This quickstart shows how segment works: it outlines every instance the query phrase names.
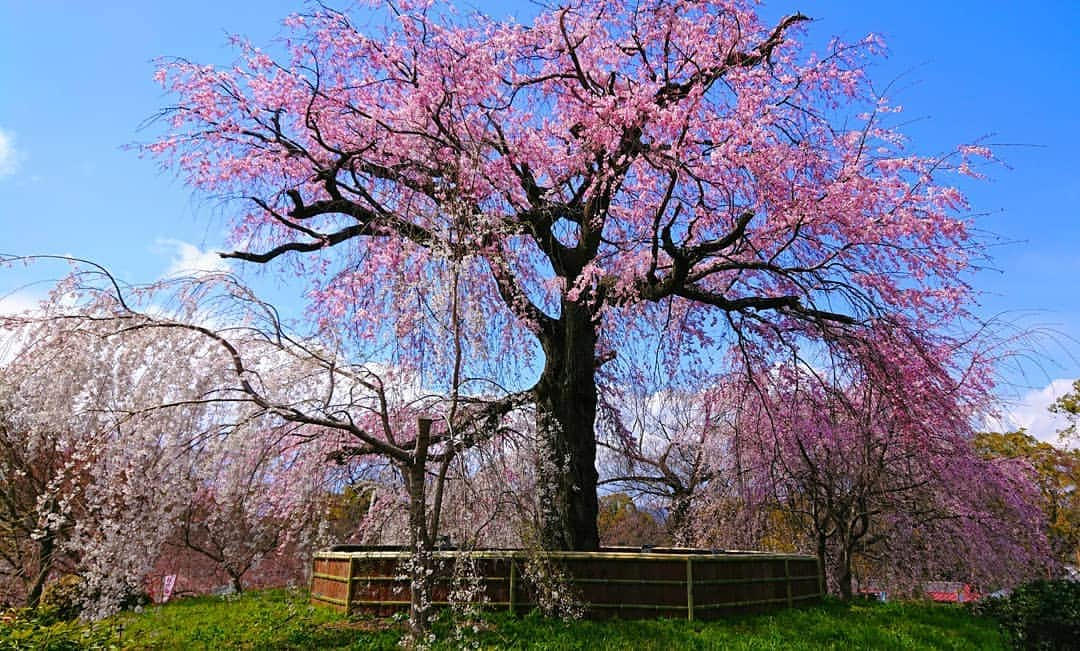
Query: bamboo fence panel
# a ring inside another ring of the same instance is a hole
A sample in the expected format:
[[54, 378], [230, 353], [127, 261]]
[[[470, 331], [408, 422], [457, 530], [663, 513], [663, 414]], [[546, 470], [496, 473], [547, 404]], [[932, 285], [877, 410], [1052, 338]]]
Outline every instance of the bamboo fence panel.
[[[432, 553], [436, 571], [432, 599], [436, 606], [449, 605], [453, 562], [463, 555], [473, 562], [481, 588], [479, 606], [517, 613], [526, 612], [536, 606], [524, 576], [525, 565], [539, 559], [560, 567], [585, 608], [586, 616], [595, 619], [615, 617], [630, 619], [665, 617], [712, 619], [731, 613], [790, 607], [820, 600], [822, 581], [816, 558], [806, 555], [671, 549], [645, 552], [607, 551], [596, 552], [442, 551]], [[315, 555], [311, 585], [311, 602], [346, 612], [361, 612], [383, 616], [408, 608], [408, 577], [399, 568], [409, 555], [405, 551], [380, 548], [374, 551], [357, 550], [320, 552]]]

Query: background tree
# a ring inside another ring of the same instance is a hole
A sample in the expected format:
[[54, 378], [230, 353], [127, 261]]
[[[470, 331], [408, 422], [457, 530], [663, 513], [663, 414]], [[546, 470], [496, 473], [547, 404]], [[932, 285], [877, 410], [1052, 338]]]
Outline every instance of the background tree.
[[[921, 581], [942, 578], [967, 581], [995, 588], [1041, 574], [1049, 561], [1044, 528], [1040, 526], [1035, 486], [1022, 464], [988, 462], [977, 455], [965, 413], [944, 414], [954, 407], [952, 397], [910, 412], [912, 406], [886, 399], [869, 380], [837, 384], [835, 376], [828, 381], [811, 370], [786, 369], [775, 373], [767, 390], [748, 405], [758, 414], [758, 428], [744, 431], [745, 452], [763, 481], [772, 487], [774, 502], [791, 515], [789, 522], [801, 529], [820, 561], [830, 586], [844, 599], [851, 598], [860, 566], [863, 578], [871, 578], [901, 592], [916, 591]], [[928, 429], [924, 410], [937, 410], [939, 422], [951, 422], [956, 430]]]
[[[85, 428], [91, 432], [110, 427], [115, 445], [126, 446], [122, 455], [93, 446], [106, 465], [93, 470], [122, 492], [103, 494], [96, 506], [100, 517], [80, 530], [95, 539], [97, 580], [120, 580], [105, 565], [132, 568], [125, 581], [134, 586], [148, 571], [157, 555], [148, 551], [136, 564], [120, 555], [131, 554], [130, 535], [146, 535], [155, 549], [178, 527], [181, 540], [222, 565], [236, 586], [258, 557], [257, 548], [271, 548], [278, 539], [273, 530], [287, 523], [306, 528], [304, 513], [321, 490], [319, 466], [379, 462], [393, 470], [406, 497], [407, 543], [412, 554], [410, 628], [414, 640], [426, 630], [431, 588], [430, 555], [438, 538], [447, 475], [461, 453], [500, 434], [503, 419], [529, 400], [527, 393], [465, 393], [463, 346], [451, 344], [446, 364], [450, 393], [430, 392], [412, 370], [350, 360], [345, 337], [325, 341], [293, 335], [282, 326], [276, 309], [227, 276], [185, 279], [125, 290], [100, 266], [75, 273], [56, 290], [57, 299], [42, 313], [4, 319], [31, 342], [19, 354], [36, 385], [18, 387], [28, 409], [50, 370], [65, 377], [90, 415], [104, 422]], [[454, 286], [458, 277], [452, 268], [442, 311], [428, 305], [431, 320], [454, 340], [464, 337]], [[130, 531], [119, 523], [146, 516], [146, 508], [157, 508], [170, 515]], [[34, 363], [42, 357], [72, 366], [61, 371]], [[63, 391], [51, 391], [58, 410], [66, 399]], [[153, 468], [128, 465], [151, 460]]]
[[[982, 455], [989, 458], [1021, 460], [1030, 465], [1041, 496], [1041, 505], [1044, 512], [1051, 546], [1057, 558], [1062, 561], [1080, 565], [1080, 477], [1080, 451], [1062, 449], [1036, 439], [1021, 429], [1015, 432], [1001, 433], [980, 433], [974, 442]], [[1062, 398], [1058, 404], [1066, 404]]]
[[171, 544], [193, 551], [214, 562], [226, 574], [235, 593], [244, 590], [244, 578], [267, 557], [287, 548], [300, 561], [311, 558], [311, 550], [320, 541], [319, 530], [326, 517], [326, 496], [332, 478], [327, 468], [327, 450], [316, 433], [306, 435], [295, 427], [269, 427], [265, 422], [257, 422], [240, 431], [232, 431], [195, 450], [184, 458], [174, 460], [170, 465], [182, 475], [188, 498], [178, 519], [177, 532], [169, 539]]
[[31, 431], [11, 411], [6, 399], [0, 399], [0, 477], [0, 571], [2, 578], [2, 599], [5, 604], [23, 604], [36, 608], [46, 582], [56, 572], [62, 572], [71, 566], [66, 544], [71, 535], [71, 510], [79, 506], [70, 499], [88, 482], [84, 466], [70, 463], [70, 450], [66, 449], [64, 438]]
[[[233, 421], [228, 410], [202, 404], [203, 392], [220, 378], [213, 366], [203, 364], [205, 351], [192, 338], [133, 335], [118, 339], [109, 318], [102, 314], [72, 316], [76, 277], [60, 285], [36, 314], [0, 317], [0, 329], [19, 343], [0, 380], [9, 443], [34, 463], [32, 471], [4, 488], [38, 486], [29, 520], [35, 523], [30, 538], [50, 547], [53, 563], [39, 566], [39, 580], [49, 580], [60, 571], [79, 574], [88, 616], [109, 614], [131, 594], [143, 591], [145, 579], [160, 555], [188, 493], [173, 462], [181, 460], [219, 425]], [[27, 603], [34, 602], [35, 589], [26, 594]]]
[[1077, 421], [1080, 417], [1080, 380], [1073, 381], [1072, 390], [1064, 395], [1057, 398], [1050, 408], [1051, 412], [1064, 415], [1070, 420], [1070, 425], [1060, 433], [1063, 438], [1075, 437]]
[[967, 159], [987, 152], [972, 146], [939, 158], [908, 154], [886, 120], [896, 109], [864, 78], [863, 57], [879, 48], [875, 36], [850, 44], [835, 42], [821, 55], [804, 53], [793, 34], [808, 18], [796, 13], [768, 26], [743, 2], [667, 0], [634, 5], [592, 0], [542, 10], [530, 26], [445, 11], [429, 2], [390, 4], [386, 24], [361, 26], [354, 17], [321, 7], [286, 20], [289, 37], [278, 60], [242, 41], [238, 65], [220, 69], [175, 59], [164, 63], [157, 77], [177, 100], [165, 113], [169, 132], [146, 148], [203, 193], [248, 198], [231, 219], [241, 249], [225, 255], [253, 263], [292, 263], [309, 282], [313, 315], [327, 327], [349, 331], [388, 360], [418, 369], [433, 355], [449, 354], [445, 330], [429, 326], [427, 306], [445, 304], [445, 283], [435, 281], [449, 266], [461, 271], [460, 304], [472, 375], [529, 391], [536, 408], [537, 498], [545, 547], [594, 550], [598, 543], [594, 423], [604, 360], [656, 343], [670, 372], [730, 347], [739, 353], [736, 368], [766, 368], [776, 350], [823, 346], [889, 365], [897, 380], [889, 391], [942, 392], [941, 373], [911, 374], [913, 356], [945, 373], [953, 371], [949, 329], [972, 301], [963, 275], [980, 249], [969, 237], [963, 196], [938, 178], [949, 171], [971, 171]]
[[352, 480], [341, 482], [344, 487], [340, 491], [330, 492], [326, 495], [327, 509], [327, 536], [332, 542], [345, 544], [359, 542], [358, 535], [361, 531], [362, 525], [372, 508], [379, 485], [373, 482]]
[[599, 440], [602, 449], [601, 482], [626, 491], [665, 514], [664, 523], [669, 541], [680, 546], [691, 546], [695, 536], [693, 524], [694, 508], [713, 480], [729, 480], [736, 474], [727, 467], [736, 462], [737, 447], [731, 446], [738, 416], [737, 403], [725, 392], [738, 384], [704, 377], [705, 386], [688, 387], [678, 386], [670, 380], [658, 386], [624, 384], [620, 387], [606, 388], [603, 394], [603, 435]]
[[649, 512], [639, 509], [630, 495], [617, 492], [600, 496], [600, 507], [598, 527], [604, 546], [636, 546], [650, 545], [654, 546], [666, 544], [669, 540], [657, 519]]

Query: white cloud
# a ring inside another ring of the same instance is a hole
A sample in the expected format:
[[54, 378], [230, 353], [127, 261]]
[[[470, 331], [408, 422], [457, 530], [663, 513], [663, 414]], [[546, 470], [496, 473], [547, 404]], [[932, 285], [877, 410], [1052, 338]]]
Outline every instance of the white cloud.
[[[37, 312], [40, 308], [41, 297], [24, 292], [16, 292], [0, 296], [0, 323], [4, 316], [20, 316]], [[24, 343], [14, 332], [0, 327], [0, 366], [7, 365], [15, 356]]]
[[0, 315], [17, 315], [29, 311], [38, 310], [41, 298], [24, 292], [16, 292], [9, 294], [0, 296]]
[[158, 244], [164, 247], [169, 247], [173, 249], [173, 256], [170, 265], [165, 273], [165, 277], [176, 277], [228, 271], [230, 268], [227, 262], [216, 253], [212, 251], [204, 251], [192, 244], [177, 240], [159, 240]]
[[0, 179], [14, 175], [16, 173], [20, 156], [15, 146], [15, 134], [6, 130], [0, 129]]
[[988, 425], [993, 428], [1002, 431], [1014, 430], [1018, 428], [1024, 428], [1031, 435], [1040, 440], [1057, 445], [1061, 444], [1058, 432], [1069, 424], [1065, 417], [1050, 412], [1049, 407], [1057, 398], [1071, 391], [1074, 379], [1055, 379], [1043, 388], [1029, 391], [1017, 400], [1008, 401], [1000, 418], [989, 420]]

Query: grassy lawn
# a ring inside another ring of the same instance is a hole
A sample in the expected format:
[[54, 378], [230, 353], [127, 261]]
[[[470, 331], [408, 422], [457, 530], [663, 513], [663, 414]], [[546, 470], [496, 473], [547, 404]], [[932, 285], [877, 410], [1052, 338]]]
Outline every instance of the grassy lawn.
[[396, 643], [397, 635], [387, 630], [376, 643], [386, 643], [382, 646], [356, 646], [357, 639], [371, 637], [364, 632], [353, 629], [353, 623], [331, 610], [309, 606], [306, 593], [281, 590], [249, 591], [239, 597], [201, 597], [181, 599], [171, 603], [147, 608], [140, 613], [124, 613], [116, 618], [122, 626], [120, 647], [126, 649], [338, 649], [391, 648]]
[[[562, 623], [531, 616], [517, 619], [491, 614], [463, 637], [456, 637], [442, 621], [436, 630], [439, 641], [434, 648], [529, 649], [614, 649], [671, 651], [690, 649], [1005, 649], [994, 622], [973, 617], [959, 607], [933, 604], [859, 604], [847, 606], [831, 602], [826, 605], [706, 623], [676, 620], [587, 622]], [[121, 616], [123, 649], [396, 649], [403, 623], [361, 618], [348, 619], [328, 610], [309, 606], [303, 594], [277, 590], [249, 593], [238, 599], [208, 597], [188, 599]]]

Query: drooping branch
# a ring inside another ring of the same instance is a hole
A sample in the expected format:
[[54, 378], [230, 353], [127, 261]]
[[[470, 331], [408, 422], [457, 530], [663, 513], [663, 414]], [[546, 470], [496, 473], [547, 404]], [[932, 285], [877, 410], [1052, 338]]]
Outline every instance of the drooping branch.
[[354, 225], [330, 234], [321, 235], [319, 240], [307, 242], [289, 242], [275, 247], [263, 253], [252, 253], [244, 251], [236, 251], [218, 254], [223, 258], [232, 258], [257, 263], [265, 263], [289, 252], [296, 252], [305, 253], [318, 251], [361, 235], [370, 230], [367, 225]]
[[[427, 433], [426, 460], [431, 462], [440, 463], [458, 453], [462, 449], [469, 448], [489, 440], [500, 432], [499, 423], [500, 419], [516, 409], [531, 403], [534, 397], [531, 391], [521, 391], [493, 400], [472, 400], [472, 409], [468, 406], [460, 410], [454, 422], [436, 432]], [[331, 459], [340, 464], [347, 463], [348, 459], [363, 457], [383, 453], [380, 449], [365, 441], [362, 445], [344, 446], [330, 455]], [[416, 447], [415, 437], [398, 441], [397, 446], [402, 449], [409, 450]], [[434, 449], [443, 446], [441, 450]]]

